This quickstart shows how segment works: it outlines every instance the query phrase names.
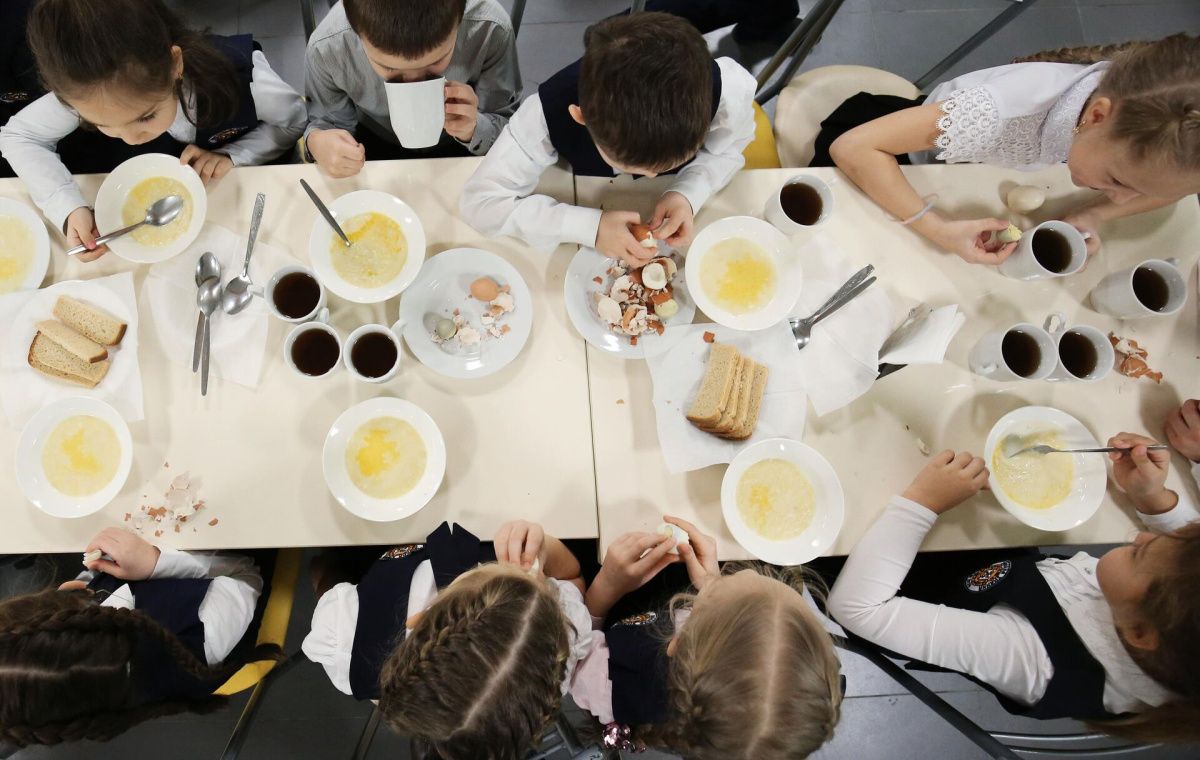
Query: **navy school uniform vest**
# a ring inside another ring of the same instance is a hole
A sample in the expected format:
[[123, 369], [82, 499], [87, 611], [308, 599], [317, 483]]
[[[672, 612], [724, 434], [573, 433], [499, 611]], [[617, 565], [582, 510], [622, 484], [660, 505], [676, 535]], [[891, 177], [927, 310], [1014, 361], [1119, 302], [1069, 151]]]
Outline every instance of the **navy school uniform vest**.
[[[163, 153], [180, 157], [186, 145], [165, 132], [154, 140], [138, 145], [131, 145], [118, 138], [109, 137], [95, 129], [81, 128], [59, 141], [57, 148], [61, 160], [73, 174], [104, 173], [112, 171], [116, 166], [132, 157], [149, 153]], [[252, 53], [262, 48], [248, 34], [227, 37], [212, 35], [207, 40], [234, 65], [237, 77], [239, 100], [237, 111], [233, 118], [221, 124], [197, 126], [195, 142], [197, 146], [209, 151], [216, 150], [257, 127], [258, 117], [250, 87], [253, 73]]]
[[351, 654], [349, 678], [353, 696], [359, 700], [378, 699], [380, 694], [380, 674], [384, 663], [404, 637], [410, 588], [413, 576], [420, 564], [427, 559], [431, 562], [437, 588], [444, 588], [456, 578], [481, 563], [495, 560], [494, 549], [460, 526], [452, 530], [450, 525], [444, 522], [427, 538], [425, 543], [397, 547], [387, 552], [371, 566], [357, 586], [358, 614]]
[[[569, 106], [579, 104], [578, 86], [581, 61], [577, 62], [561, 70], [539, 86], [537, 95], [541, 100], [550, 140], [557, 153], [568, 162], [576, 175], [585, 176], [610, 177], [616, 176], [612, 167], [603, 160], [587, 128], [574, 121], [569, 112]], [[716, 114], [720, 102], [722, 87], [720, 66], [713, 60], [712, 65], [712, 116]], [[672, 174], [677, 173], [682, 166], [665, 173]]]
[[1103, 702], [1106, 675], [1103, 667], [1090, 653], [1070, 623], [1036, 564], [1046, 556], [1032, 550], [981, 557], [979, 552], [949, 552], [920, 555], [901, 587], [900, 594], [908, 598], [985, 613], [997, 604], [1004, 604], [1020, 612], [1033, 625], [1046, 650], [1055, 670], [1040, 701], [1029, 707], [1004, 696], [985, 683], [979, 684], [994, 693], [1004, 708], [1011, 713], [1038, 719], [1072, 718], [1078, 720], [1104, 720], [1116, 717], [1105, 709]]

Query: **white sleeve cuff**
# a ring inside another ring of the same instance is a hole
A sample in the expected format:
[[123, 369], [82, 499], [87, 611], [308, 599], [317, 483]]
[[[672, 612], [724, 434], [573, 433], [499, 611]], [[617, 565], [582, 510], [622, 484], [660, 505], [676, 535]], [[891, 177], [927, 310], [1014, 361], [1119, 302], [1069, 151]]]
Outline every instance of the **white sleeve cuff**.
[[311, 630], [304, 639], [301, 649], [310, 660], [321, 665], [335, 687], [343, 693], [351, 695], [350, 674], [350, 662], [357, 621], [359, 602], [356, 585], [340, 582], [318, 599], [312, 618]]
[[559, 237], [562, 241], [590, 247], [595, 247], [601, 218], [603, 212], [599, 209], [568, 205], [564, 204], [560, 207], [562, 211], [562, 226]]

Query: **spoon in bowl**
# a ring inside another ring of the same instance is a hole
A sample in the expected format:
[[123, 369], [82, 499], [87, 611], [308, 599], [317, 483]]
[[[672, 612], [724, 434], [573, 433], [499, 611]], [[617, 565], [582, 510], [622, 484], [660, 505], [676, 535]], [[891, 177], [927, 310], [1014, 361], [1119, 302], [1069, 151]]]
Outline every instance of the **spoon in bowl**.
[[[170, 195], [155, 202], [149, 207], [143, 220], [137, 223], [96, 238], [95, 243], [98, 247], [112, 240], [125, 235], [145, 225], [158, 226], [166, 225], [178, 217], [184, 207], [184, 199], [177, 195]], [[85, 246], [81, 245], [66, 251], [67, 256], [73, 256], [90, 250]]]
[[249, 264], [264, 211], [265, 195], [260, 192], [256, 198], [248, 238], [247, 248], [243, 267], [241, 273], [226, 284], [221, 300], [222, 308], [227, 315], [234, 315], [244, 310], [251, 301], [255, 293], [249, 274]]

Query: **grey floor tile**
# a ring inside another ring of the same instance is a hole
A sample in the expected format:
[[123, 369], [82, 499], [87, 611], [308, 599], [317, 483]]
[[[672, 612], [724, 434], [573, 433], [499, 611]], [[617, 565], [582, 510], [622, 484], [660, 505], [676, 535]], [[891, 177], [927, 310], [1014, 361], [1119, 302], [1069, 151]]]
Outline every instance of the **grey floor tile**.
[[1200, 2], [1191, 0], [1187, 2], [1159, 3], [1152, 4], [1130, 3], [1080, 6], [1079, 11], [1085, 40], [1089, 44], [1104, 44], [1135, 39], [1154, 39], [1180, 32], [1196, 33], [1200, 26]]
[[[871, 662], [856, 654], [839, 649], [838, 654], [841, 664], [841, 670], [847, 681], [847, 696], [852, 698], [899, 695], [907, 695], [907, 691]], [[940, 693], [964, 691], [982, 691], [981, 687], [968, 679], [956, 673], [933, 672], [909, 670], [908, 672], [929, 688]]]
[[190, 26], [209, 30], [213, 33], [223, 35], [238, 34], [238, 21], [240, 0], [207, 0], [203, 3], [192, 0], [166, 0], [166, 4], [183, 17]]
[[306, 45], [306, 39], [303, 34], [273, 37], [260, 37], [256, 35], [256, 40], [262, 47], [264, 53], [275, 72], [296, 90], [303, 94], [304, 80], [304, 57]]
[[952, 728], [934, 717], [927, 707], [911, 695], [846, 699], [843, 703], [840, 722], [831, 741], [812, 756], [813, 760], [914, 760], [935, 757], [956, 760], [972, 760], [987, 758], [985, 754]]
[[310, 662], [300, 662], [275, 681], [262, 704], [259, 717], [264, 720], [287, 720], [364, 719], [370, 715], [373, 705], [369, 702], [363, 702], [340, 692], [332, 685], [322, 667]]
[[[622, 11], [630, 7], [630, 0], [527, 0], [523, 23], [593, 22]], [[511, 12], [514, 0], [499, 0], [505, 9]]]
[[[1012, 0], [870, 0], [875, 10], [893, 12], [933, 10], [989, 9], [997, 14], [1013, 4]], [[1059, 6], [1068, 6], [1073, 8], [1076, 4], [1076, 0], [1037, 0], [1036, 7]]]
[[800, 71], [836, 64], [853, 64], [876, 67], [882, 66], [882, 59], [877, 41], [878, 37], [877, 22], [880, 14], [848, 12], [843, 11], [836, 16], [801, 67]]
[[350, 757], [366, 722], [366, 718], [330, 718], [321, 720], [261, 720], [256, 723], [243, 750], [243, 757], [258, 760], [284, 760], [345, 758]]
[[584, 22], [527, 24], [522, 28], [517, 44], [522, 75], [527, 93], [532, 92], [539, 84], [564, 67], [581, 57], [583, 52], [583, 34], [590, 23]]
[[[239, 33], [250, 33], [258, 37], [270, 37], [296, 35], [304, 35], [304, 30], [299, 0], [242, 0], [239, 15]], [[314, 7], [321, 11], [326, 7], [325, 0], [313, 0]]]
[[17, 753], [11, 760], [126, 760], [133, 758], [169, 757], [173, 760], [210, 760], [219, 757], [233, 730], [234, 721], [194, 721], [184, 724], [160, 720], [142, 724], [106, 743], [81, 742], [48, 747], [31, 747]]

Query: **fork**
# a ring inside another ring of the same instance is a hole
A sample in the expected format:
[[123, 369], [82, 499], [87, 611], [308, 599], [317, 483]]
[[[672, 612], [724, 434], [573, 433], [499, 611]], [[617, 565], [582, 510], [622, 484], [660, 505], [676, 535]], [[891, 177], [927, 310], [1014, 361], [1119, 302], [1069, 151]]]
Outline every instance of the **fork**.
[[811, 333], [814, 326], [852, 300], [874, 283], [878, 279], [870, 274], [874, 271], [873, 265], [868, 265], [856, 273], [819, 308], [807, 318], [793, 318], [789, 321], [798, 351], [802, 350], [811, 340]]
[[[1044, 455], [1054, 453], [1106, 453], [1119, 452], [1124, 453], [1129, 452], [1131, 448], [1119, 447], [1106, 447], [1071, 449], [1059, 449], [1044, 444], [1025, 448], [1013, 453], [1005, 454], [1008, 459], [1024, 454], [1033, 453]], [[1148, 451], [1168, 450], [1169, 446], [1161, 444], [1146, 446]]]

